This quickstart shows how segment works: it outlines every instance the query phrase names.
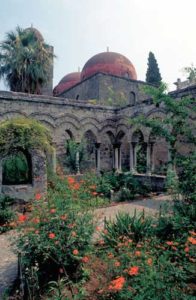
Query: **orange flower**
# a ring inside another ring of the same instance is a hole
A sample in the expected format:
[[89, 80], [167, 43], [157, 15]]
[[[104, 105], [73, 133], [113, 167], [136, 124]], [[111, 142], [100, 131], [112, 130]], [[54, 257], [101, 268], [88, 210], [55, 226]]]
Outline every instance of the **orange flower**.
[[59, 218], [62, 220], [66, 220], [67, 219], [67, 215], [63, 215]]
[[135, 256], [140, 257], [141, 256], [141, 252], [139, 251], [135, 251]]
[[55, 238], [55, 234], [53, 233], [49, 233], [48, 237], [51, 239], [54, 239]]
[[72, 224], [68, 224], [67, 227], [70, 228], [70, 229], [75, 227], [77, 225], [74, 223], [70, 223]]
[[104, 234], [108, 234], [108, 230], [106, 229], [104, 229], [103, 232]]
[[21, 215], [18, 217], [18, 221], [22, 223], [26, 221], [27, 220], [27, 216], [25, 215]]
[[189, 236], [188, 240], [191, 244], [196, 245], [196, 238], [190, 237]]
[[80, 252], [76, 249], [74, 249], [72, 253], [74, 254], [72, 255], [78, 255], [79, 253]]
[[96, 189], [96, 185], [92, 185], [89, 187], [91, 190], [95, 190]]
[[55, 207], [54, 209], [53, 207], [51, 210], [50, 208], [50, 213], [55, 213], [56, 211]]
[[109, 290], [113, 291], [117, 291], [122, 289], [125, 283], [125, 278], [122, 276], [121, 276], [117, 278], [113, 280], [112, 280], [108, 288]]
[[100, 226], [96, 226], [96, 231], [101, 231], [101, 227]]
[[115, 261], [114, 264], [115, 267], [120, 267], [121, 263], [119, 261]]
[[72, 177], [67, 177], [67, 180], [69, 184], [71, 184], [75, 183], [75, 179]]
[[174, 245], [173, 241], [167, 241], [166, 244], [170, 246]]
[[194, 231], [189, 231], [190, 234], [194, 236], [196, 236], [196, 232]]
[[138, 275], [139, 271], [139, 267], [138, 266], [134, 266], [132, 267], [128, 270], [128, 274], [131, 276], [136, 275]]
[[99, 194], [96, 192], [92, 192], [93, 197], [94, 196], [97, 196]]
[[190, 248], [189, 247], [185, 247], [184, 251], [187, 252], [189, 252]]
[[177, 247], [173, 246], [171, 248], [176, 251], [177, 249]]
[[99, 240], [98, 244], [99, 242], [99, 245], [104, 245], [105, 244], [104, 240]]
[[112, 253], [108, 253], [108, 258], [112, 259], [114, 256]]
[[74, 191], [75, 190], [79, 190], [80, 186], [80, 184], [79, 183], [75, 183], [73, 186]]
[[88, 263], [89, 259], [89, 257], [88, 256], [84, 256], [81, 261], [84, 263]]
[[37, 230], [36, 229], [35, 234], [39, 234], [39, 230]]
[[39, 193], [38, 192], [35, 196], [36, 201], [37, 200], [40, 200], [41, 198], [41, 194]]
[[33, 218], [32, 221], [34, 224], [38, 224], [40, 221], [40, 219], [38, 218]]
[[148, 258], [147, 260], [147, 264], [150, 266], [152, 266], [153, 261], [152, 258]]

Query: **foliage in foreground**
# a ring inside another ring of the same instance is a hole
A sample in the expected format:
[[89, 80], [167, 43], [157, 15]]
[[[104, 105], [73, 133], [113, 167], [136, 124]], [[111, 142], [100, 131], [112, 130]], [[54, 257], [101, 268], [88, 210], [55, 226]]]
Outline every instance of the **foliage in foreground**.
[[110, 222], [106, 223], [106, 227], [103, 234], [103, 241], [100, 249], [103, 258], [108, 265], [108, 282], [99, 290], [97, 299], [125, 299], [162, 299], [194, 299], [191, 289], [191, 285], [194, 281], [194, 270], [195, 254], [196, 234], [194, 230], [196, 221], [181, 214], [175, 204], [173, 216], [168, 216], [171, 211], [166, 214], [159, 217], [158, 221], [142, 215], [130, 217], [128, 214], [122, 214], [118, 216], [116, 221], [112, 223]]
[[14, 214], [10, 207], [10, 206], [12, 203], [12, 199], [11, 199], [8, 197], [4, 196], [0, 196], [0, 233], [4, 232], [12, 228], [11, 223], [14, 219]]
[[47, 285], [50, 280], [56, 280], [62, 277], [69, 283], [79, 280], [82, 275], [82, 263], [86, 256], [91, 246], [91, 241], [94, 227], [91, 214], [87, 212], [81, 212], [77, 209], [70, 208], [66, 203], [66, 199], [62, 199], [56, 203], [51, 200], [49, 201], [43, 199], [40, 194], [36, 194], [36, 199], [32, 207], [31, 216], [21, 215], [19, 218], [22, 228], [21, 234], [18, 243], [18, 248], [20, 252], [21, 275], [23, 279], [25, 299], [38, 299], [40, 295], [41, 290]]

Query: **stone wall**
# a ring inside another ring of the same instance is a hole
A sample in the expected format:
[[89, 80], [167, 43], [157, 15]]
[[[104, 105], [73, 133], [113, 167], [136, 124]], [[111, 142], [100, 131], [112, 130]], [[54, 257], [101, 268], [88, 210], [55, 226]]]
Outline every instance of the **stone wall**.
[[33, 199], [36, 193], [44, 194], [47, 190], [47, 176], [46, 161], [46, 157], [44, 153], [36, 149], [33, 149], [29, 151], [29, 153], [31, 158], [32, 168], [31, 173], [32, 171], [32, 183], [27, 184], [11, 185], [4, 185], [2, 184], [3, 164], [3, 157], [0, 157], [0, 195], [3, 194], [15, 199], [29, 201], [27, 200]]
[[[48, 96], [30, 95], [21, 93], [7, 92], [0, 92], [0, 121], [17, 117], [30, 117], [42, 122], [45, 126], [49, 128], [53, 139], [53, 143], [57, 153], [57, 162], [63, 163], [65, 159], [65, 144], [68, 139], [72, 138], [79, 143], [87, 132], [91, 132], [98, 147], [91, 155], [97, 155], [96, 159], [91, 158], [91, 162], [96, 162], [99, 157], [99, 165], [101, 170], [108, 170], [115, 167], [115, 154], [120, 162], [119, 168], [129, 169], [132, 168], [133, 150], [133, 138], [134, 132], [139, 128], [130, 123], [130, 120], [141, 113], [147, 118], [157, 117], [160, 118], [165, 118], [165, 111], [163, 106], [156, 107], [149, 101], [145, 103], [140, 95], [135, 105], [129, 105], [123, 108], [119, 108], [90, 104], [86, 101], [52, 97]], [[155, 167], [159, 165], [161, 161], [166, 162], [167, 144], [163, 147], [159, 144], [154, 154], [154, 159]], [[150, 147], [150, 129], [139, 127], [142, 134], [146, 145]], [[184, 96], [189, 95], [189, 89], [185, 91], [179, 91], [180, 96]], [[191, 96], [196, 96], [196, 85], [195, 88], [191, 87]], [[109, 76], [108, 81], [117, 79]], [[99, 74], [99, 80], [103, 80], [103, 76]], [[179, 94], [170, 93], [176, 98]], [[104, 90], [101, 92], [104, 94]]]
[[113, 105], [120, 103], [124, 105], [129, 105], [127, 104], [134, 105], [137, 103], [142, 102], [148, 98], [142, 91], [143, 87], [147, 85], [145, 82], [132, 80], [112, 75], [105, 74], [101, 73], [98, 73], [77, 84], [60, 95], [63, 97], [74, 99], [80, 99], [88, 101], [97, 100], [97, 103], [103, 104], [107, 104], [113, 102]]

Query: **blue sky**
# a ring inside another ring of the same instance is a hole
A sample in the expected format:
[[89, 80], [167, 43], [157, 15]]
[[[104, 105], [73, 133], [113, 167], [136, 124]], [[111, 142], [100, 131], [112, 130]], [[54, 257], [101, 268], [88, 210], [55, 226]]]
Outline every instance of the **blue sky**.
[[[5, 33], [13, 29], [18, 25], [23, 28], [30, 27], [31, 24], [41, 32], [47, 43], [53, 45], [56, 56], [54, 68], [54, 87], [62, 77], [68, 73], [82, 69], [86, 61], [92, 56], [100, 52], [106, 51], [107, 45], [111, 51], [122, 53], [129, 58], [135, 66], [139, 80], [145, 80], [148, 52], [152, 51], [157, 59], [163, 80], [171, 85], [179, 77], [184, 78], [181, 70], [183, 67], [188, 66], [192, 63], [196, 66], [196, 41], [195, 36], [196, 20], [195, 16], [196, 6], [196, 0], [93, 0], [0, 0], [0, 42], [4, 39]], [[4, 83], [0, 82], [0, 88], [5, 89]]]

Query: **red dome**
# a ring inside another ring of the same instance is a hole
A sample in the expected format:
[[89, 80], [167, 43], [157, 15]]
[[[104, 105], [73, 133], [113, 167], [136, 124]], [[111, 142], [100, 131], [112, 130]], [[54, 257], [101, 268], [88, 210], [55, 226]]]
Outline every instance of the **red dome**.
[[96, 73], [100, 72], [108, 74], [114, 75], [131, 79], [136, 80], [137, 80], [137, 76], [136, 71], [132, 63], [124, 56], [118, 53], [112, 52], [104, 52], [96, 55], [89, 59], [84, 66], [82, 71], [81, 74], [81, 79], [83, 80], [91, 76]]
[[53, 91], [53, 95], [56, 96], [60, 94], [66, 90], [70, 88], [79, 82], [80, 82], [81, 74], [80, 72], [72, 72], [74, 73], [70, 73], [63, 77], [58, 84], [54, 89]]
[[38, 41], [43, 42], [44, 40], [42, 34], [37, 29], [33, 27], [28, 27], [30, 28], [27, 28], [23, 31], [27, 32], [31, 32], [35, 34], [34, 35], [37, 39]]

